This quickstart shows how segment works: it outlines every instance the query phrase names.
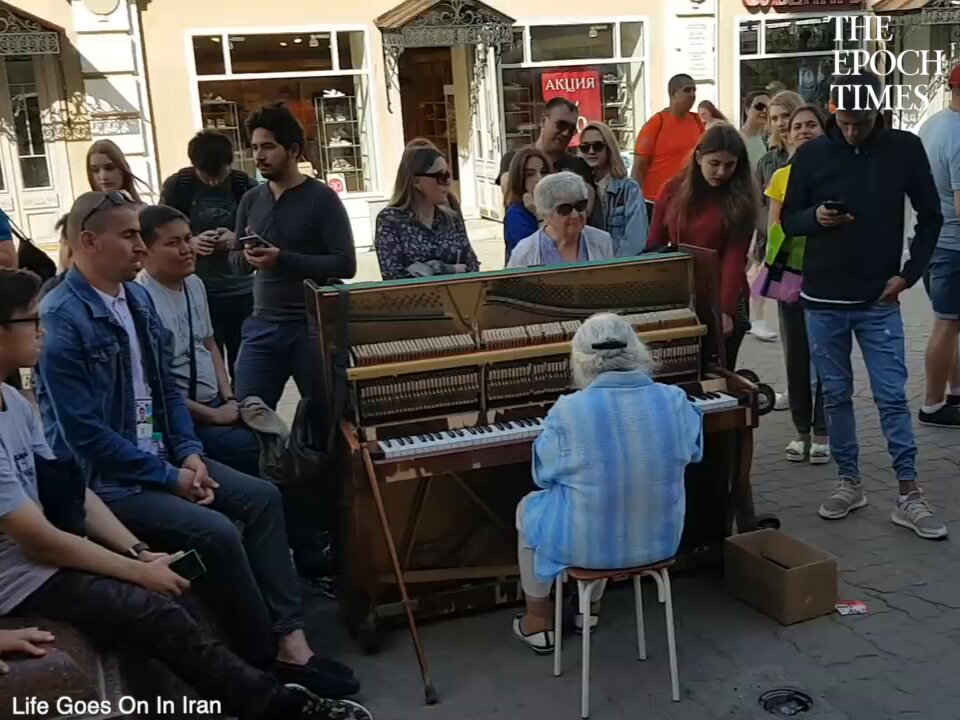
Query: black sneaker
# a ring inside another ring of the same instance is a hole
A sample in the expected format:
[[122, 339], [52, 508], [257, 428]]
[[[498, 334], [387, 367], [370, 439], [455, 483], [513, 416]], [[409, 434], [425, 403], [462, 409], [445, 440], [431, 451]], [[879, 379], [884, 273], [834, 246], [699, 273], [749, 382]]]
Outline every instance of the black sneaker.
[[[285, 686], [297, 699], [299, 710], [296, 715], [292, 716], [298, 720], [373, 720], [373, 716], [367, 708], [353, 701], [342, 699], [333, 699], [320, 697], [306, 688], [295, 683], [290, 683]], [[277, 720], [288, 720], [288, 718], [277, 718]]]
[[960, 428], [960, 408], [946, 404], [934, 413], [927, 413], [922, 410], [919, 413], [919, 422], [924, 425], [947, 428]]
[[331, 660], [322, 661], [315, 657], [305, 665], [296, 665], [280, 662], [276, 662], [274, 666], [274, 674], [282, 683], [298, 685], [321, 697], [328, 698], [343, 698], [357, 694], [360, 690], [360, 683], [346, 666]]
[[947, 405], [954, 407], [960, 407], [960, 395], [947, 394], [945, 398]]

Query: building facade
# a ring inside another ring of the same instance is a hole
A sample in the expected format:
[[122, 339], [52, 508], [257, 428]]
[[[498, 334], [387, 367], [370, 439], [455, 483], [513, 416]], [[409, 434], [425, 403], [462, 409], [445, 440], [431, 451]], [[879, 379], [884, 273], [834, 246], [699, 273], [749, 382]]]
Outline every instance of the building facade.
[[609, 0], [593, 5], [555, 3], [547, 8], [535, 0], [362, 0], [348, 3], [301, 4], [281, 0], [274, 6], [243, 0], [15, 0], [0, 4], [58, 39], [58, 53], [5, 54], [1, 27], [0, 113], [14, 118], [13, 103], [24, 109], [0, 148], [3, 171], [0, 208], [17, 214], [39, 241], [51, 240], [54, 219], [87, 184], [84, 153], [92, 140], [107, 136], [121, 145], [142, 182], [155, 192], [163, 178], [186, 164], [187, 141], [202, 127], [227, 133], [236, 147], [236, 166], [256, 173], [243, 120], [264, 102], [284, 101], [306, 128], [304, 155], [312, 173], [341, 191], [360, 247], [371, 245], [375, 217], [391, 194], [395, 171], [406, 140], [427, 136], [447, 154], [465, 215], [499, 219], [503, 200], [495, 182], [502, 153], [535, 140], [543, 105], [557, 94], [577, 100], [586, 119], [607, 121], [628, 154], [645, 119], [667, 104], [667, 79], [684, 71], [697, 80], [699, 99], [712, 99], [733, 122], [741, 117], [742, 98], [753, 90], [795, 89], [812, 102], [825, 103], [834, 58], [836, 17], [871, 13], [869, 0]]

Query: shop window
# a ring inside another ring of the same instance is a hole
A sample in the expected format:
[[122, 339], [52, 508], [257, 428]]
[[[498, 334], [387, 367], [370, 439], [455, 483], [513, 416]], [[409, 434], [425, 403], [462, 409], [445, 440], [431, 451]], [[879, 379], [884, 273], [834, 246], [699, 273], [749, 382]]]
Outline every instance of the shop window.
[[197, 75], [221, 75], [226, 73], [224, 54], [221, 36], [194, 36], [192, 40], [194, 57]]
[[513, 27], [513, 48], [504, 52], [501, 56], [501, 63], [505, 65], [516, 64], [522, 64], [524, 61], [524, 33], [522, 27]]
[[328, 182], [335, 177], [341, 177], [348, 192], [371, 192], [374, 188], [372, 123], [370, 115], [370, 89], [367, 77], [360, 75], [249, 80], [239, 79], [200, 82], [201, 116], [205, 127], [219, 130], [231, 137], [237, 152], [237, 166], [251, 175], [256, 175], [256, 168], [244, 123], [249, 115], [268, 103], [283, 102], [304, 127], [306, 139], [303, 155], [313, 168], [316, 177]]
[[365, 58], [364, 33], [360, 31], [350, 31], [346, 32], [338, 32], [337, 37], [339, 64], [340, 70], [357, 70], [365, 68]]
[[559, 94], [577, 103], [581, 113], [580, 128], [592, 121], [603, 121], [614, 130], [624, 154], [631, 155], [636, 133], [645, 116], [643, 63], [605, 63], [579, 66], [520, 68], [504, 69], [502, 75], [504, 133], [508, 151], [535, 143], [546, 99]]
[[7, 59], [5, 63], [7, 79], [12, 107], [18, 159], [25, 189], [44, 188], [50, 187], [50, 174], [35, 73], [31, 57], [13, 57]]
[[740, 55], [753, 55], [759, 53], [760, 21], [740, 22], [739, 33]]
[[639, 22], [625, 22], [620, 24], [621, 52], [621, 56], [628, 57], [643, 57], [643, 23]]
[[285, 34], [263, 34], [233, 35], [229, 36], [229, 49], [233, 74], [254, 73], [301, 72], [328, 71], [333, 69], [330, 33], [289, 33]]
[[821, 56], [789, 57], [760, 60], [741, 60], [741, 98], [754, 91], [766, 92], [770, 97], [783, 90], [791, 90], [799, 93], [806, 102], [825, 108], [828, 104], [831, 81], [834, 67], [834, 56], [830, 54]]
[[[765, 54], [772, 54], [833, 51], [837, 44], [836, 24], [833, 17], [803, 19], [795, 21], [781, 21], [767, 22], [765, 28]], [[849, 28], [847, 28], [844, 38], [849, 34]]]
[[614, 56], [613, 24], [604, 24], [584, 25], [533, 26], [529, 27], [531, 43], [531, 62], [552, 62], [566, 60], [585, 60], [607, 58]]

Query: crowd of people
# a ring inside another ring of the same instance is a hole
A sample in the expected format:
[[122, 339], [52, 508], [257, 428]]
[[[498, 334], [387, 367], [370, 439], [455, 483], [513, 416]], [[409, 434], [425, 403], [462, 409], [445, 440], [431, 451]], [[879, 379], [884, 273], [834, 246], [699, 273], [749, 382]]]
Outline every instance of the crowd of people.
[[[370, 717], [366, 709], [346, 699], [360, 690], [351, 669], [314, 653], [305, 636], [301, 593], [287, 540], [284, 506], [265, 461], [264, 436], [282, 433], [274, 411], [291, 377], [304, 398], [316, 393], [302, 282], [341, 282], [355, 276], [356, 258], [349, 218], [335, 191], [299, 170], [305, 133], [288, 109], [273, 105], [251, 115], [246, 123], [261, 183], [232, 168], [233, 147], [213, 130], [199, 133], [188, 146], [191, 164], [164, 181], [160, 205], [144, 205], [129, 165], [113, 143], [95, 142], [87, 156], [91, 191], [80, 196], [62, 222], [61, 272], [43, 286], [29, 271], [0, 270], [0, 378], [32, 367], [37, 411], [9, 384], [0, 395], [0, 614], [33, 614], [67, 621], [96, 637], [119, 635], [243, 717], [273, 717], [278, 708], [293, 708], [286, 717]], [[949, 78], [953, 102], [916, 135], [886, 127], [878, 107], [825, 113], [791, 91], [747, 96], [738, 128], [710, 103], [696, 104], [696, 83], [684, 74], [669, 80], [670, 106], [650, 117], [639, 133], [629, 174], [613, 132], [601, 122], [587, 123], [571, 153], [579, 118], [577, 105], [561, 97], [546, 103], [536, 144], [503, 156], [499, 181], [504, 197], [504, 256], [507, 267], [536, 267], [629, 257], [690, 245], [715, 250], [720, 270], [719, 311], [731, 370], [747, 332], [764, 341], [778, 337], [763, 321], [763, 302], [777, 304], [795, 438], [785, 447], [785, 460], [816, 465], [836, 461], [839, 482], [818, 512], [835, 521], [864, 506], [853, 405], [852, 338], [858, 339], [898, 482], [891, 520], [931, 540], [948, 534], [918, 485], [899, 294], [924, 278], [937, 317], [927, 352], [927, 391], [919, 422], [960, 428], [960, 229], [960, 67]], [[649, 352], [625, 322], [610, 314], [586, 321], [571, 343], [574, 393], [554, 404], [534, 445], [534, 492], [517, 508], [519, 566], [527, 611], [514, 620], [513, 633], [537, 653], [553, 650], [550, 586], [564, 567], [627, 567], [670, 557], [678, 548], [684, 515], [683, 468], [702, 457], [702, 419], [680, 390], [652, 381]], [[383, 280], [479, 272], [444, 154], [424, 139], [404, 148], [391, 198], [377, 219], [374, 244]], [[191, 584], [169, 568], [187, 550], [199, 551], [208, 569], [195, 592], [222, 629], [227, 644], [217, 641], [184, 593]], [[48, 495], [44, 477], [79, 477], [75, 491]], [[917, 213], [907, 260], [903, 263], [906, 199]], [[49, 639], [33, 629], [0, 640], [32, 647]], [[879, 94], [879, 79], [865, 72], [843, 80]], [[598, 622], [597, 607], [578, 609], [579, 624]], [[641, 489], [632, 470], [646, 467]]]

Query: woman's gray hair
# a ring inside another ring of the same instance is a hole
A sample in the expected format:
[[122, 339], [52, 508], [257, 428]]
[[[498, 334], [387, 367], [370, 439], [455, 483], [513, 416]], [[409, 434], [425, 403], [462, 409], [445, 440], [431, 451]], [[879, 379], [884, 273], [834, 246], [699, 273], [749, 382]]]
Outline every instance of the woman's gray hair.
[[579, 175], [566, 171], [547, 175], [539, 181], [534, 190], [534, 200], [538, 214], [542, 217], [547, 217], [554, 214], [558, 205], [565, 203], [572, 203], [589, 198], [587, 185]]
[[601, 313], [592, 316], [581, 326], [573, 338], [570, 359], [574, 384], [579, 390], [587, 387], [602, 373], [610, 371], [624, 371], [641, 370], [649, 373], [653, 368], [653, 361], [646, 347], [629, 324], [617, 315], [609, 313]]

